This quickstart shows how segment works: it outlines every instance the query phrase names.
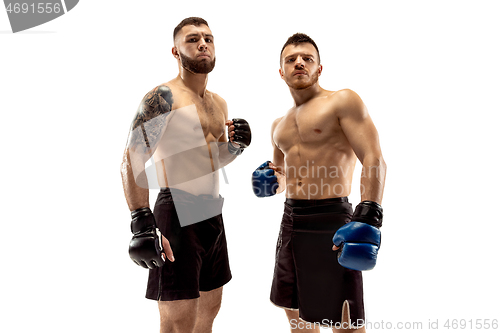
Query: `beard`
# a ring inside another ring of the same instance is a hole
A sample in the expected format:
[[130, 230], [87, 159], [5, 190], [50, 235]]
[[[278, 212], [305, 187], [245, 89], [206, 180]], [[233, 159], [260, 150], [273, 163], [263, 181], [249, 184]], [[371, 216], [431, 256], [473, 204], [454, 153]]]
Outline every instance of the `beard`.
[[318, 82], [318, 80], [319, 76], [317, 71], [315, 71], [312, 75], [309, 80], [305, 80], [301, 79], [293, 81], [286, 81], [287, 85], [291, 88], [297, 90], [301, 90], [306, 89], [312, 86], [316, 83]]
[[183, 53], [179, 52], [182, 67], [191, 72], [195, 74], [206, 74], [210, 73], [213, 69], [215, 65], [215, 62], [216, 58], [215, 58], [211, 61], [207, 61], [206, 59], [198, 60], [194, 60], [183, 54]]

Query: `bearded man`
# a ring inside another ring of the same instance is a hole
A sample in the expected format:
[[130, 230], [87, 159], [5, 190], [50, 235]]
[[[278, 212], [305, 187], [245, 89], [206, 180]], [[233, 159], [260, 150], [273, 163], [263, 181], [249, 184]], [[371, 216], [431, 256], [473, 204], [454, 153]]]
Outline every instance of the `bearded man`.
[[[214, 37], [206, 21], [202, 18], [190, 17], [182, 21], [174, 30], [174, 45], [172, 53], [178, 63], [179, 75], [172, 80], [156, 87], [145, 96], [133, 121], [123, 159], [121, 170], [124, 192], [132, 217], [131, 227], [133, 235], [129, 248], [129, 255], [136, 264], [150, 269], [146, 293], [146, 297], [158, 302], [161, 332], [211, 332], [213, 323], [221, 304], [223, 287], [231, 278], [224, 227], [221, 213], [223, 200], [219, 193], [219, 169], [235, 159], [250, 143], [251, 135], [248, 123], [240, 118], [229, 120], [226, 102], [218, 95], [205, 89], [209, 75], [215, 64]], [[160, 189], [153, 213], [149, 207], [149, 189], [158, 184]], [[145, 166], [148, 161], [152, 161], [154, 172], [148, 172]], [[226, 135], [225, 125], [228, 131], [229, 141]]]

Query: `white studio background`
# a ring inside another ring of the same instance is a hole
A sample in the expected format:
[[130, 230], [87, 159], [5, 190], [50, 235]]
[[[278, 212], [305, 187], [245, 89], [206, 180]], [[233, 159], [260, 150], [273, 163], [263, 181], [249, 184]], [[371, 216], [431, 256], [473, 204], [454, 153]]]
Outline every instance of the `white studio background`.
[[[63, 17], [24, 32], [12, 34], [5, 11], [0, 11], [2, 147], [2, 239], [0, 246], [3, 261], [0, 288], [3, 311], [0, 322], [1, 332], [25, 332], [37, 330], [56, 332], [158, 332], [160, 320], [155, 302], [144, 299], [147, 271], [134, 265], [128, 257], [130, 215], [122, 192], [119, 168], [130, 124], [141, 98], [152, 88], [177, 76], [177, 64], [171, 53], [173, 28], [186, 16], [201, 16], [207, 20], [215, 36], [217, 63], [207, 87], [227, 100], [230, 116], [248, 119], [253, 131], [252, 147], [225, 169], [230, 183], [220, 189], [225, 197], [224, 216], [234, 279], [225, 287], [223, 303], [213, 332], [288, 332], [285, 314], [268, 301], [284, 195], [258, 200], [251, 191], [250, 174], [260, 164], [271, 157], [270, 123], [293, 106], [286, 84], [278, 76], [280, 47], [295, 32], [305, 32], [318, 43], [324, 68], [319, 84], [330, 90], [352, 88], [363, 98], [379, 131], [388, 170], [384, 203], [383, 241], [376, 269], [364, 274], [367, 321], [378, 324], [373, 331], [383, 331], [381, 323], [423, 323], [419, 332], [426, 332], [430, 320], [442, 326], [447, 319], [500, 319], [498, 312], [499, 289], [497, 263], [499, 180], [497, 169], [500, 74], [498, 2], [492, 1], [275, 1], [232, 2], [228, 1], [84, 1]], [[359, 191], [352, 191], [351, 203], [359, 202]], [[354, 188], [359, 186], [359, 167]]]

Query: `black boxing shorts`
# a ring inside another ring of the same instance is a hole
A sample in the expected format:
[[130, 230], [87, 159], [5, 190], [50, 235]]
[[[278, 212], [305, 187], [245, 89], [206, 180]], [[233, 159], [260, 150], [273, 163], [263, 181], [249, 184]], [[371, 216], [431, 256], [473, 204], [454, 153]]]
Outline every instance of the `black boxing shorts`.
[[146, 298], [161, 301], [170, 301], [196, 298], [200, 296], [199, 291], [210, 291], [221, 287], [232, 279], [229, 263], [225, 233], [221, 213], [202, 221], [181, 227], [172, 196], [173, 191], [175, 195], [176, 204], [190, 205], [188, 204], [204, 205], [222, 208], [223, 198], [210, 198], [195, 195], [176, 189], [163, 188], [158, 195], [154, 210], [154, 214], [157, 225], [161, 232], [169, 241], [174, 254], [175, 259], [173, 263], [167, 259], [161, 268], [150, 269], [146, 294]]
[[337, 260], [337, 252], [332, 250], [333, 243], [332, 238], [337, 230], [351, 219], [353, 211], [351, 206], [346, 197], [316, 200], [300, 200], [286, 199], [285, 208], [276, 249], [276, 258], [274, 275], [271, 291], [271, 300], [276, 306], [293, 310], [298, 309], [300, 318], [306, 321], [324, 326], [342, 325], [342, 313], [343, 303], [347, 300], [349, 304], [351, 324], [355, 325], [365, 320], [363, 299], [362, 272], [348, 269], [340, 265]]

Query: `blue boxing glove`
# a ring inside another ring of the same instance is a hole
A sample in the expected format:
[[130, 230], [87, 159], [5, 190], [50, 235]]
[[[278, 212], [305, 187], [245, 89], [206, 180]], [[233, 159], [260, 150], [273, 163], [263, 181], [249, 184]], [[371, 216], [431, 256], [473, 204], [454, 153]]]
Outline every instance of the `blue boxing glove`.
[[340, 248], [338, 255], [338, 261], [340, 265], [353, 270], [369, 270], [375, 268], [378, 251], [381, 243], [381, 233], [379, 229], [382, 225], [383, 213], [382, 207], [378, 203], [371, 201], [362, 201], [356, 208], [351, 221], [338, 229], [333, 238], [333, 242], [335, 246]]
[[257, 197], [267, 197], [275, 195], [279, 186], [278, 182], [277, 177], [274, 170], [269, 167], [270, 160], [260, 165], [252, 174], [252, 185], [254, 193]]

